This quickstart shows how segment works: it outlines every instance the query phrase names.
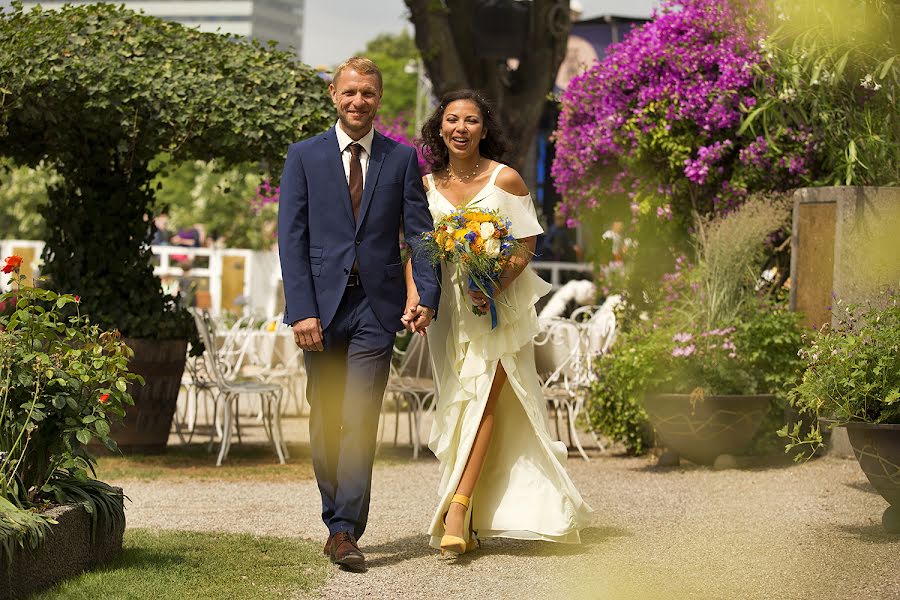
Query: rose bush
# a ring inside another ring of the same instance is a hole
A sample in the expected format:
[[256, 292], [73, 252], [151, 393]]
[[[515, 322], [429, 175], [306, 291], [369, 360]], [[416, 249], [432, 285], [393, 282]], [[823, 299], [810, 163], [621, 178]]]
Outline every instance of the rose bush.
[[40, 508], [48, 503], [84, 502], [96, 523], [104, 516], [108, 525], [121, 517], [121, 493], [90, 478], [96, 463], [86, 446], [94, 439], [113, 451], [118, 447], [109, 435], [111, 422], [124, 416], [124, 405], [133, 403], [126, 384], [141, 377], [128, 372], [127, 365], [132, 353], [116, 332], [103, 331], [79, 312], [80, 297], [25, 285], [25, 277], [18, 273], [22, 258], [14, 256], [6, 259], [2, 272], [11, 274], [12, 290], [0, 296], [0, 303], [15, 301], [13, 310], [0, 316], [0, 500], [0, 518], [8, 527], [0, 526], [3, 548], [9, 549], [10, 536], [20, 544], [30, 536], [25, 528], [4, 531], [17, 521], [13, 514], [16, 509]]

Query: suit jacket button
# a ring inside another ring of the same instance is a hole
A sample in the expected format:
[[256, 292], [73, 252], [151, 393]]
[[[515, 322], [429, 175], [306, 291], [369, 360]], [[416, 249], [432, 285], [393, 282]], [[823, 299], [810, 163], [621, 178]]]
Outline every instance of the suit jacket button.
[[361, 244], [361, 240], [357, 240], [355, 241], [356, 245], [360, 245]]

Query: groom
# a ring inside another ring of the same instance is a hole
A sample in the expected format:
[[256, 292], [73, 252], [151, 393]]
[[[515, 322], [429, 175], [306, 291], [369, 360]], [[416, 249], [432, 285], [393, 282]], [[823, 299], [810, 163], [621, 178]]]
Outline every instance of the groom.
[[338, 66], [329, 89], [339, 118], [337, 124], [322, 135], [290, 145], [281, 181], [278, 224], [278, 237], [286, 303], [284, 322], [292, 327], [296, 344], [303, 349], [308, 378], [307, 395], [310, 406], [310, 437], [313, 465], [322, 499], [322, 518], [330, 533], [323, 552], [335, 563], [352, 570], [365, 570], [365, 559], [356, 542], [365, 530], [368, 515], [377, 428], [396, 332], [404, 327], [400, 317], [409, 311], [419, 314], [413, 328], [421, 332], [430, 322], [438, 305], [439, 289], [435, 271], [425, 258], [414, 257], [412, 271], [417, 290], [407, 292], [399, 244], [401, 228], [410, 242], [432, 227], [415, 150], [389, 139], [373, 130], [373, 121], [382, 98], [382, 76], [374, 62], [356, 56]]

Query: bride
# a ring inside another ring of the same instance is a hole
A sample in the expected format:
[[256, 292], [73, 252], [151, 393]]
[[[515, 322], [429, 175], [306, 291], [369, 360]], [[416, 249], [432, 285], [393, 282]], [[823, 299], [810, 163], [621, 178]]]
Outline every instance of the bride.
[[[565, 445], [550, 438], [546, 408], [535, 366], [532, 339], [539, 329], [534, 304], [551, 289], [528, 265], [538, 234], [542, 233], [528, 190], [519, 173], [501, 162], [505, 145], [497, 116], [479, 93], [466, 90], [447, 94], [421, 131], [432, 173], [423, 178], [430, 210], [435, 221], [463, 206], [494, 210], [511, 221], [511, 232], [527, 249], [514, 258], [502, 272], [494, 294], [499, 323], [493, 330], [490, 317], [474, 315], [472, 306], [485, 310], [490, 299], [480, 291], [462, 292], [456, 268], [443, 264], [441, 286], [443, 291], [439, 313], [427, 332], [438, 398], [429, 446], [440, 461], [439, 501], [430, 526], [431, 546], [456, 555], [474, 549], [482, 538], [497, 537], [580, 543], [579, 531], [590, 523], [591, 509], [582, 499], [562, 465], [568, 454]], [[413, 331], [420, 318], [427, 323], [424, 311], [412, 306], [403, 317]], [[407, 271], [407, 285], [415, 297], [412, 275]]]

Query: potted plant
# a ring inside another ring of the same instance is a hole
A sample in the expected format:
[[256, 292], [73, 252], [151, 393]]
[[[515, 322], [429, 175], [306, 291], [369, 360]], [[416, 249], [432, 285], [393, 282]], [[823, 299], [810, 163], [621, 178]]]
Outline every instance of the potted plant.
[[[787, 381], [791, 380], [799, 365], [796, 353], [802, 342], [797, 315], [789, 311], [781, 294], [766, 294], [765, 280], [759, 277], [768, 236], [785, 224], [789, 210], [785, 198], [755, 197], [726, 217], [696, 220], [695, 237], [696, 256], [692, 264], [683, 256], [676, 261], [676, 270], [665, 277], [662, 291], [666, 300], [652, 317], [633, 319], [612, 352], [597, 363], [598, 380], [589, 412], [595, 427], [603, 433], [626, 434], [631, 443], [645, 446], [641, 427], [647, 418], [663, 444], [691, 461], [710, 465], [720, 456], [744, 452]], [[608, 422], [615, 417], [603, 416], [608, 406], [626, 407], [627, 426]]]
[[176, 298], [164, 294], [151, 262], [152, 213], [159, 172], [188, 160], [219, 158], [221, 166], [252, 163], [262, 171], [279, 172], [288, 144], [326, 129], [334, 117], [324, 81], [291, 54], [263, 47], [257, 42], [239, 42], [228, 36], [205, 33], [111, 5], [95, 4], [48, 10], [25, 10], [20, 4], [0, 13], [0, 85], [4, 97], [0, 120], [0, 153], [23, 165], [46, 164], [60, 177], [48, 190], [49, 201], [43, 211], [47, 227], [42, 272], [59, 292], [81, 294], [81, 310], [102, 328], [120, 330], [137, 353], [132, 369], [146, 374], [148, 384], [140, 390], [124, 422], [128, 430], [115, 432], [121, 448], [163, 450], [167, 441], [189, 339], [195, 352], [201, 349], [193, 320]]
[[783, 428], [779, 433], [788, 439], [788, 448], [801, 448], [807, 451], [797, 456], [799, 460], [822, 445], [822, 433], [818, 418], [824, 419], [829, 427], [846, 426], [854, 453], [868, 479], [889, 504], [882, 517], [882, 523], [889, 532], [900, 533], [900, 293], [886, 289], [879, 297], [866, 306], [845, 306], [840, 299], [836, 299], [837, 324], [824, 326], [800, 353], [806, 367], [801, 381], [789, 394], [790, 403], [799, 411], [816, 417], [816, 426], [804, 434], [797, 425]]
[[[13, 597], [23, 596], [37, 588], [50, 586], [57, 577], [72, 575], [112, 556], [121, 547], [124, 519], [122, 492], [92, 478], [95, 462], [86, 445], [94, 438], [113, 451], [117, 444], [110, 436], [111, 424], [124, 415], [124, 407], [132, 403], [128, 384], [142, 380], [126, 368], [133, 354], [117, 332], [103, 331], [80, 312], [80, 297], [24, 285], [25, 277], [18, 272], [22, 259], [14, 255], [6, 259], [1, 271], [11, 274], [12, 291], [0, 296], [0, 305], [5, 307], [0, 316], [0, 555], [0, 581]], [[59, 531], [71, 526], [81, 527], [86, 546], [66, 548], [66, 562], [42, 560], [44, 545], [66, 546], [72, 533]]]

